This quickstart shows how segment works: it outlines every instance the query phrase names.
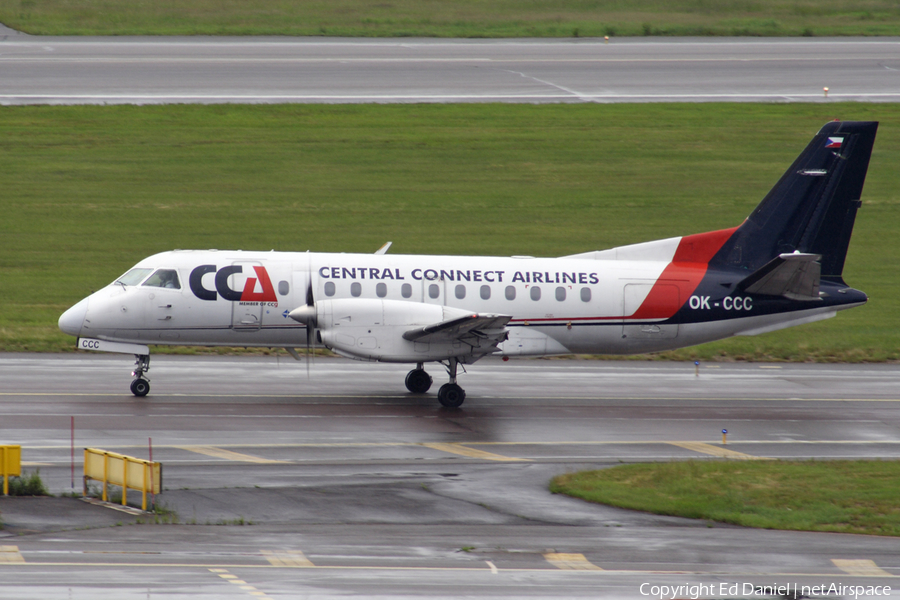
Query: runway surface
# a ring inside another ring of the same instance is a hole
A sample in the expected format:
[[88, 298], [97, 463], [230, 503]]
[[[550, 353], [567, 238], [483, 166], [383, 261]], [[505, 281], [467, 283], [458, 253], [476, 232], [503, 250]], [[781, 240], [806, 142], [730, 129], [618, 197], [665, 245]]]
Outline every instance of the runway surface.
[[897, 102], [900, 98], [900, 41], [895, 38], [840, 39], [736, 38], [616, 38], [607, 43], [598, 39], [480, 40], [298, 38], [66, 38], [0, 34], [0, 104], [237, 103], [572, 102], [759, 101], [763, 102], [832, 101]]
[[[402, 381], [407, 368], [318, 357], [308, 366], [287, 357], [152, 357], [152, 394], [141, 400], [127, 393], [132, 357], [111, 355], [0, 355], [0, 442], [22, 444], [26, 471], [37, 468], [56, 494], [72, 489], [70, 425], [75, 420], [75, 487], [81, 489], [81, 449], [90, 445], [147, 459], [151, 437], [154, 459], [164, 464], [164, 490], [157, 500], [175, 514], [177, 524], [135, 525], [138, 517], [70, 499], [0, 499], [5, 528], [0, 535], [0, 598], [333, 598], [354, 595], [369, 598], [648, 598], [654, 586], [704, 585], [699, 598], [773, 597], [754, 592], [756, 585], [832, 585], [900, 587], [900, 544], [893, 538], [755, 530], [618, 510], [549, 494], [546, 484], [554, 474], [635, 461], [714, 459], [900, 457], [900, 367], [878, 365], [703, 364], [563, 360], [481, 361], [460, 378], [469, 395], [462, 409], [441, 409], [433, 394], [406, 394]], [[431, 366], [436, 386], [446, 376]], [[688, 586], [674, 597], [692, 597]]]

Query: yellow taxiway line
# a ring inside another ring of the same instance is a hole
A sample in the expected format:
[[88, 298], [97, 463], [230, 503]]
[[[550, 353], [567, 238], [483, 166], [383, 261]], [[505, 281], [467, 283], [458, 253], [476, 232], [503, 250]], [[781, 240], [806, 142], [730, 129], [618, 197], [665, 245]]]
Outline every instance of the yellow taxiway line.
[[727, 449], [723, 447], [702, 442], [686, 442], [668, 442], [669, 444], [697, 452], [722, 458], [741, 460], [772, 460], [771, 458], [755, 456]]
[[476, 459], [506, 462], [516, 462], [531, 461], [528, 459], [510, 457], [471, 448], [458, 443], [422, 443], [418, 445], [440, 451]]
[[236, 462], [246, 462], [268, 464], [290, 464], [289, 462], [264, 458], [232, 451], [221, 448], [210, 446], [174, 446], [177, 448], [188, 451]]
[[878, 567], [873, 560], [859, 559], [832, 559], [832, 563], [841, 570], [851, 575], [873, 577], [894, 577], [896, 576]]
[[594, 571], [602, 571], [605, 570], [589, 562], [583, 554], [577, 553], [546, 553], [542, 555], [549, 563], [561, 570]]

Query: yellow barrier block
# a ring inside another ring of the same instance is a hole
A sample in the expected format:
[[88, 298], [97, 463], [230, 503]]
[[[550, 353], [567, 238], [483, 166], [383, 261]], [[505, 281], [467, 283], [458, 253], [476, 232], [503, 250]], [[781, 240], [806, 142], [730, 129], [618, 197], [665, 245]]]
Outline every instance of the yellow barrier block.
[[17, 445], [0, 445], [0, 475], [3, 479], [3, 494], [8, 495], [9, 476], [21, 476], [21, 446]]
[[122, 505], [127, 505], [127, 489], [132, 489], [142, 491], [142, 509], [147, 510], [147, 494], [154, 494], [162, 491], [162, 463], [153, 462], [99, 449], [85, 448], [84, 453], [84, 474], [85, 484], [84, 495], [87, 495], [87, 480], [91, 479], [102, 482], [102, 500], [107, 502], [107, 484], [122, 486]]

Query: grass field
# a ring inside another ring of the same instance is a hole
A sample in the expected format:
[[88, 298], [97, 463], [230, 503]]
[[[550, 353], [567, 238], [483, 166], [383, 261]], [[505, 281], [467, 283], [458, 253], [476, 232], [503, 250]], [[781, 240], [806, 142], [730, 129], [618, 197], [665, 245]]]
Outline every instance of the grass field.
[[132, 0], [0, 0], [0, 23], [37, 35], [276, 35], [490, 37], [559, 37], [667, 35], [771, 36], [900, 35], [900, 5], [894, 0], [475, 0], [389, 0], [377, 3], [366, 0], [254, 0], [209, 0], [136, 2]]
[[62, 310], [109, 282], [147, 255], [174, 248], [222, 248], [372, 252], [391, 239], [394, 253], [555, 256], [734, 226], [741, 223], [826, 120], [835, 118], [882, 121], [844, 274], [848, 283], [869, 293], [870, 303], [828, 321], [753, 338], [738, 338], [665, 355], [684, 359], [900, 361], [900, 242], [896, 233], [900, 225], [900, 104], [508, 105], [458, 105], [1, 107], [0, 165], [0, 287], [4, 296], [0, 318], [0, 350], [70, 350], [75, 341], [57, 330], [56, 321]]
[[659, 514], [686, 517], [760, 528], [900, 536], [900, 461], [828, 461], [822, 462], [758, 461], [690, 461], [667, 463], [625, 465], [609, 469], [563, 475], [553, 479], [550, 488], [555, 493], [563, 493], [594, 502]]

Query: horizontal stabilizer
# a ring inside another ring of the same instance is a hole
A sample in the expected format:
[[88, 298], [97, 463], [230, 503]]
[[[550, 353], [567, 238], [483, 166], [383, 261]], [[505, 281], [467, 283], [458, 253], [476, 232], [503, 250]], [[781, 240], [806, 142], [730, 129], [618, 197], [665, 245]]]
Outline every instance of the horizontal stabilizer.
[[497, 343], [506, 339], [507, 334], [505, 327], [512, 317], [508, 315], [488, 314], [471, 314], [409, 330], [402, 334], [403, 338], [409, 341], [425, 341], [432, 342], [462, 339], [467, 336], [472, 336], [487, 339], [495, 339]]
[[737, 286], [737, 291], [746, 293], [773, 296], [782, 296], [793, 300], [806, 301], [820, 300], [819, 291], [821, 274], [820, 255], [794, 252], [781, 254], [740, 282]]

